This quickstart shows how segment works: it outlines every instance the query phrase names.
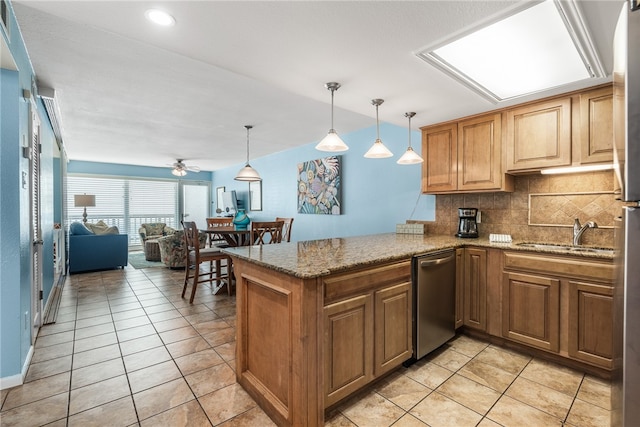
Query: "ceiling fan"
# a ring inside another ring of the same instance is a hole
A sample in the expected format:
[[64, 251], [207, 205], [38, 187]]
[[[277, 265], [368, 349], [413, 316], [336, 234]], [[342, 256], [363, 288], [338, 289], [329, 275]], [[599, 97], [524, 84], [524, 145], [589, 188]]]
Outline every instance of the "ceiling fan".
[[183, 159], [176, 159], [177, 161], [171, 165], [172, 167], [172, 174], [176, 176], [185, 176], [189, 170], [189, 172], [199, 172], [200, 170], [199, 166], [186, 165], [183, 161]]

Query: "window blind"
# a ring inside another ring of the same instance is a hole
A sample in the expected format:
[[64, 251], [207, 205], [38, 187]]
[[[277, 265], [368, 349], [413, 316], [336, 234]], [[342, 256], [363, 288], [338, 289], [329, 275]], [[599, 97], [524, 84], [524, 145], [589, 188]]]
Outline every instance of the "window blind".
[[67, 218], [68, 224], [75, 221], [82, 221], [84, 207], [74, 207], [74, 195], [90, 194], [95, 196], [95, 207], [87, 207], [87, 222], [95, 222], [101, 220], [111, 226], [117, 226], [121, 234], [128, 234], [130, 246], [140, 245], [140, 239], [138, 231], [142, 223], [162, 222], [176, 229], [178, 222], [178, 183], [174, 181], [150, 180], [134, 178], [118, 178], [69, 175], [67, 181]]

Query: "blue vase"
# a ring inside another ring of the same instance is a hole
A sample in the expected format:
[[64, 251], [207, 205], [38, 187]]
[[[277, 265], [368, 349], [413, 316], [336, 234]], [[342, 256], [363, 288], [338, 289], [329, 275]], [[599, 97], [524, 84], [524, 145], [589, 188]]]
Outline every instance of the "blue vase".
[[233, 220], [233, 224], [234, 224], [236, 229], [239, 230], [246, 230], [250, 222], [250, 218], [248, 216], [245, 211], [245, 209], [238, 209], [238, 210]]

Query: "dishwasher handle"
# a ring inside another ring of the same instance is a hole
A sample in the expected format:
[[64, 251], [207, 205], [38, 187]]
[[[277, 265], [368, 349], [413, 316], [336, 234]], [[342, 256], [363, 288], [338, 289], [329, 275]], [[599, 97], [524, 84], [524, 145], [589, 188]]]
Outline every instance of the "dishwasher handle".
[[430, 260], [428, 260], [420, 261], [420, 267], [422, 268], [427, 267], [444, 264], [454, 260], [455, 258], [455, 254], [452, 255], [448, 257]]

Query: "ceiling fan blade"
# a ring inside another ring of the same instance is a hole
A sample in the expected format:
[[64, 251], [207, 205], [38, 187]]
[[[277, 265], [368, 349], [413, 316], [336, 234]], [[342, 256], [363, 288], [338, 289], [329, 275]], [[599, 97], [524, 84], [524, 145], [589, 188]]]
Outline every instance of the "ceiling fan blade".
[[200, 167], [196, 166], [186, 166], [186, 169], [189, 171], [194, 172], [198, 172], [200, 171]]

